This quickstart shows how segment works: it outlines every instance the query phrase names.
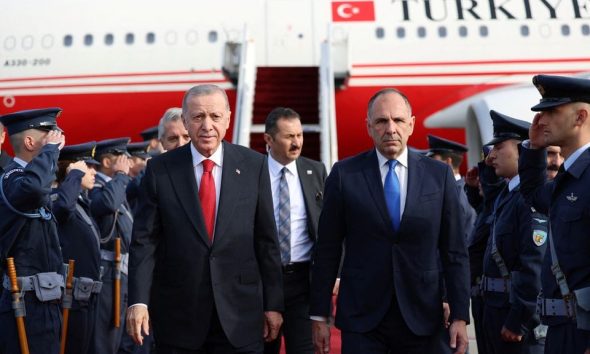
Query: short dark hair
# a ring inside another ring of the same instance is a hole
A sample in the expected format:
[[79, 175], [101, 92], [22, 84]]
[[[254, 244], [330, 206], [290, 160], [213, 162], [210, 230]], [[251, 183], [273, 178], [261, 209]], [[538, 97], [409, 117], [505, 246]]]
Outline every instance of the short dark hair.
[[367, 114], [367, 119], [369, 119], [374, 103], [379, 97], [388, 94], [396, 94], [400, 96], [401, 96], [408, 108], [411, 117], [412, 115], [412, 108], [410, 103], [407, 97], [404, 93], [399, 90], [395, 88], [387, 88], [380, 90], [373, 95], [370, 99], [368, 103]]
[[440, 155], [442, 160], [446, 160], [447, 158], [451, 158], [451, 165], [452, 165], [454, 169], [458, 169], [460, 166], [463, 160], [463, 155], [464, 154], [450, 151], [436, 151], [432, 154], [435, 155]]
[[294, 110], [290, 108], [286, 107], [276, 107], [269, 113], [266, 119], [265, 124], [265, 133], [266, 133], [274, 137], [277, 132], [277, 123], [279, 119], [289, 119], [287, 120], [296, 119], [301, 120], [300, 115]]

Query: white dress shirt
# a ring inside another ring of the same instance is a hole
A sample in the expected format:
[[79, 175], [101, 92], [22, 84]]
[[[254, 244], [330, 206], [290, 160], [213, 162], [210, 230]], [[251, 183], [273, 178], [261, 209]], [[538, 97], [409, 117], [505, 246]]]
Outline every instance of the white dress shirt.
[[509, 192], [512, 192], [515, 188], [519, 186], [520, 182], [520, 178], [519, 175], [517, 175], [508, 181], [508, 188]]
[[213, 234], [215, 233], [215, 229], [219, 205], [220, 192], [222, 176], [223, 156], [223, 144], [220, 144], [219, 148], [208, 158], [204, 157], [203, 155], [198, 152], [192, 143], [190, 143], [190, 146], [192, 158], [192, 162], [195, 175], [195, 179], [197, 184], [197, 188], [199, 188], [202, 175], [203, 175], [203, 168], [202, 161], [208, 159], [214, 162], [214, 166], [212, 171], [212, 175], [214, 180], [216, 193], [215, 221]]
[[29, 164], [25, 161], [18, 157], [14, 157], [13, 160], [15, 162], [24, 168]]
[[290, 219], [291, 223], [290, 228], [290, 262], [303, 262], [310, 261], [313, 244], [308, 232], [307, 218], [303, 193], [297, 169], [296, 161], [291, 162], [285, 166], [277, 162], [269, 153], [268, 158], [268, 164], [271, 183], [275, 220], [278, 230], [279, 210], [279, 184], [283, 167], [287, 167], [286, 178], [289, 190], [290, 214]]

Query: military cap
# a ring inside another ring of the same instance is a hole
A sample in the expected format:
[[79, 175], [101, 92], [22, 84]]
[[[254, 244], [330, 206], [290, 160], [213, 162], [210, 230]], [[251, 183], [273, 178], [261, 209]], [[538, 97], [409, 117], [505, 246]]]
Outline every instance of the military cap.
[[111, 153], [117, 155], [126, 154], [124, 155], [130, 156], [127, 150], [127, 145], [130, 140], [127, 136], [123, 138], [119, 138], [103, 140], [96, 144], [96, 156], [99, 157], [105, 154]]
[[429, 134], [427, 137], [428, 138], [429, 150], [426, 156], [431, 156], [437, 154], [450, 152], [462, 154], [468, 150], [466, 146], [462, 144], [449, 140]]
[[7, 130], [9, 135], [15, 134], [30, 129], [49, 130], [55, 130], [64, 131], [58, 127], [56, 120], [59, 116], [61, 112], [61, 108], [45, 108], [43, 109], [37, 109], [20, 111], [0, 116], [0, 123], [2, 123]]
[[508, 116], [490, 109], [490, 115], [493, 122], [493, 139], [485, 145], [493, 145], [509, 139], [524, 140], [528, 138], [529, 129], [531, 125], [531, 123]]
[[143, 142], [135, 143], [131, 143], [127, 145], [127, 149], [128, 153], [132, 156], [139, 157], [143, 159], [147, 159], [151, 157], [147, 150], [150, 144], [148, 140]]
[[158, 137], [158, 126], [154, 126], [143, 130], [140, 134], [145, 142], [153, 139], [157, 139]]
[[74, 161], [83, 161], [89, 164], [100, 165], [100, 163], [94, 159], [96, 146], [96, 142], [92, 141], [93, 142], [82, 143], [84, 144], [70, 145], [66, 146], [60, 151], [59, 160], [61, 161], [65, 160]]
[[533, 77], [533, 83], [542, 97], [539, 103], [531, 108], [532, 111], [541, 111], [548, 110], [561, 105], [574, 102], [583, 102], [590, 103], [590, 80], [586, 79], [569, 77], [546, 75], [537, 75]]

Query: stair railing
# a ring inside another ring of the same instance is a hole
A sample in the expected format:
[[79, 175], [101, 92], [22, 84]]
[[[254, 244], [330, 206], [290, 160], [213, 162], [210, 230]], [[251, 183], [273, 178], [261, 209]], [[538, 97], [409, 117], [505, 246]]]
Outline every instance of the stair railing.
[[237, 89], [236, 110], [234, 121], [233, 136], [232, 141], [233, 143], [248, 147], [250, 146], [250, 135], [253, 117], [253, 109], [256, 79], [256, 72], [255, 47], [254, 41], [249, 36], [247, 26], [244, 26], [243, 37], [241, 45], [238, 81]]
[[332, 32], [330, 24], [328, 27], [328, 37], [321, 45], [321, 54], [319, 72], [319, 84], [320, 88], [319, 93], [320, 128], [320, 152], [321, 160], [329, 171], [334, 163], [338, 160], [338, 146], [336, 124], [335, 91], [334, 71], [332, 53]]

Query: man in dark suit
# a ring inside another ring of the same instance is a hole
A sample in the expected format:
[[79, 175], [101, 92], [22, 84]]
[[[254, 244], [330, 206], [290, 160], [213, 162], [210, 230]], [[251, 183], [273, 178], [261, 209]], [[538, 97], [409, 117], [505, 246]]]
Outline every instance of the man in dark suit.
[[0, 122], [0, 175], [4, 170], [4, 169], [12, 160], [12, 159], [6, 152], [1, 150], [1, 147], [4, 142], [6, 137], [6, 133], [4, 129], [4, 127]]
[[283, 300], [281, 264], [274, 220], [269, 176], [265, 157], [249, 149], [222, 141], [229, 126], [230, 112], [225, 91], [214, 85], [195, 86], [187, 92], [183, 100], [183, 120], [191, 138], [191, 143], [156, 157], [149, 161], [143, 181], [131, 248], [128, 330], [137, 343], [141, 343], [143, 335], [149, 331], [148, 305], [157, 338], [156, 343], [158, 353], [263, 353], [263, 339], [272, 340], [276, 337], [282, 321]]
[[376, 93], [368, 103], [367, 129], [375, 145], [375, 149], [336, 163], [326, 181], [324, 203], [319, 225], [318, 241], [315, 247], [312, 269], [311, 310], [314, 341], [317, 353], [329, 353], [329, 329], [326, 320], [330, 313], [332, 289], [337, 274], [344, 240], [346, 252], [342, 268], [336, 318], [336, 326], [342, 330], [342, 354], [381, 353], [436, 353], [444, 330], [440, 275], [444, 274], [447, 297], [450, 307], [450, 347], [463, 354], [467, 346], [466, 322], [469, 318], [469, 286], [467, 253], [454, 177], [448, 165], [408, 151], [406, 142], [413, 131], [415, 119], [411, 112], [411, 106], [404, 94], [394, 89], [385, 89]]
[[[268, 165], [272, 189], [275, 220], [278, 232], [281, 255], [285, 301], [284, 323], [281, 331], [284, 336], [287, 354], [313, 354], [313, 346], [309, 313], [310, 262], [313, 246], [317, 238], [317, 228], [323, 200], [323, 189], [326, 176], [326, 168], [322, 163], [300, 156], [303, 144], [303, 132], [299, 114], [290, 108], [278, 107], [271, 111], [266, 120], [264, 138], [269, 148]], [[281, 345], [281, 335], [277, 339], [265, 345], [265, 354], [279, 354]]]

